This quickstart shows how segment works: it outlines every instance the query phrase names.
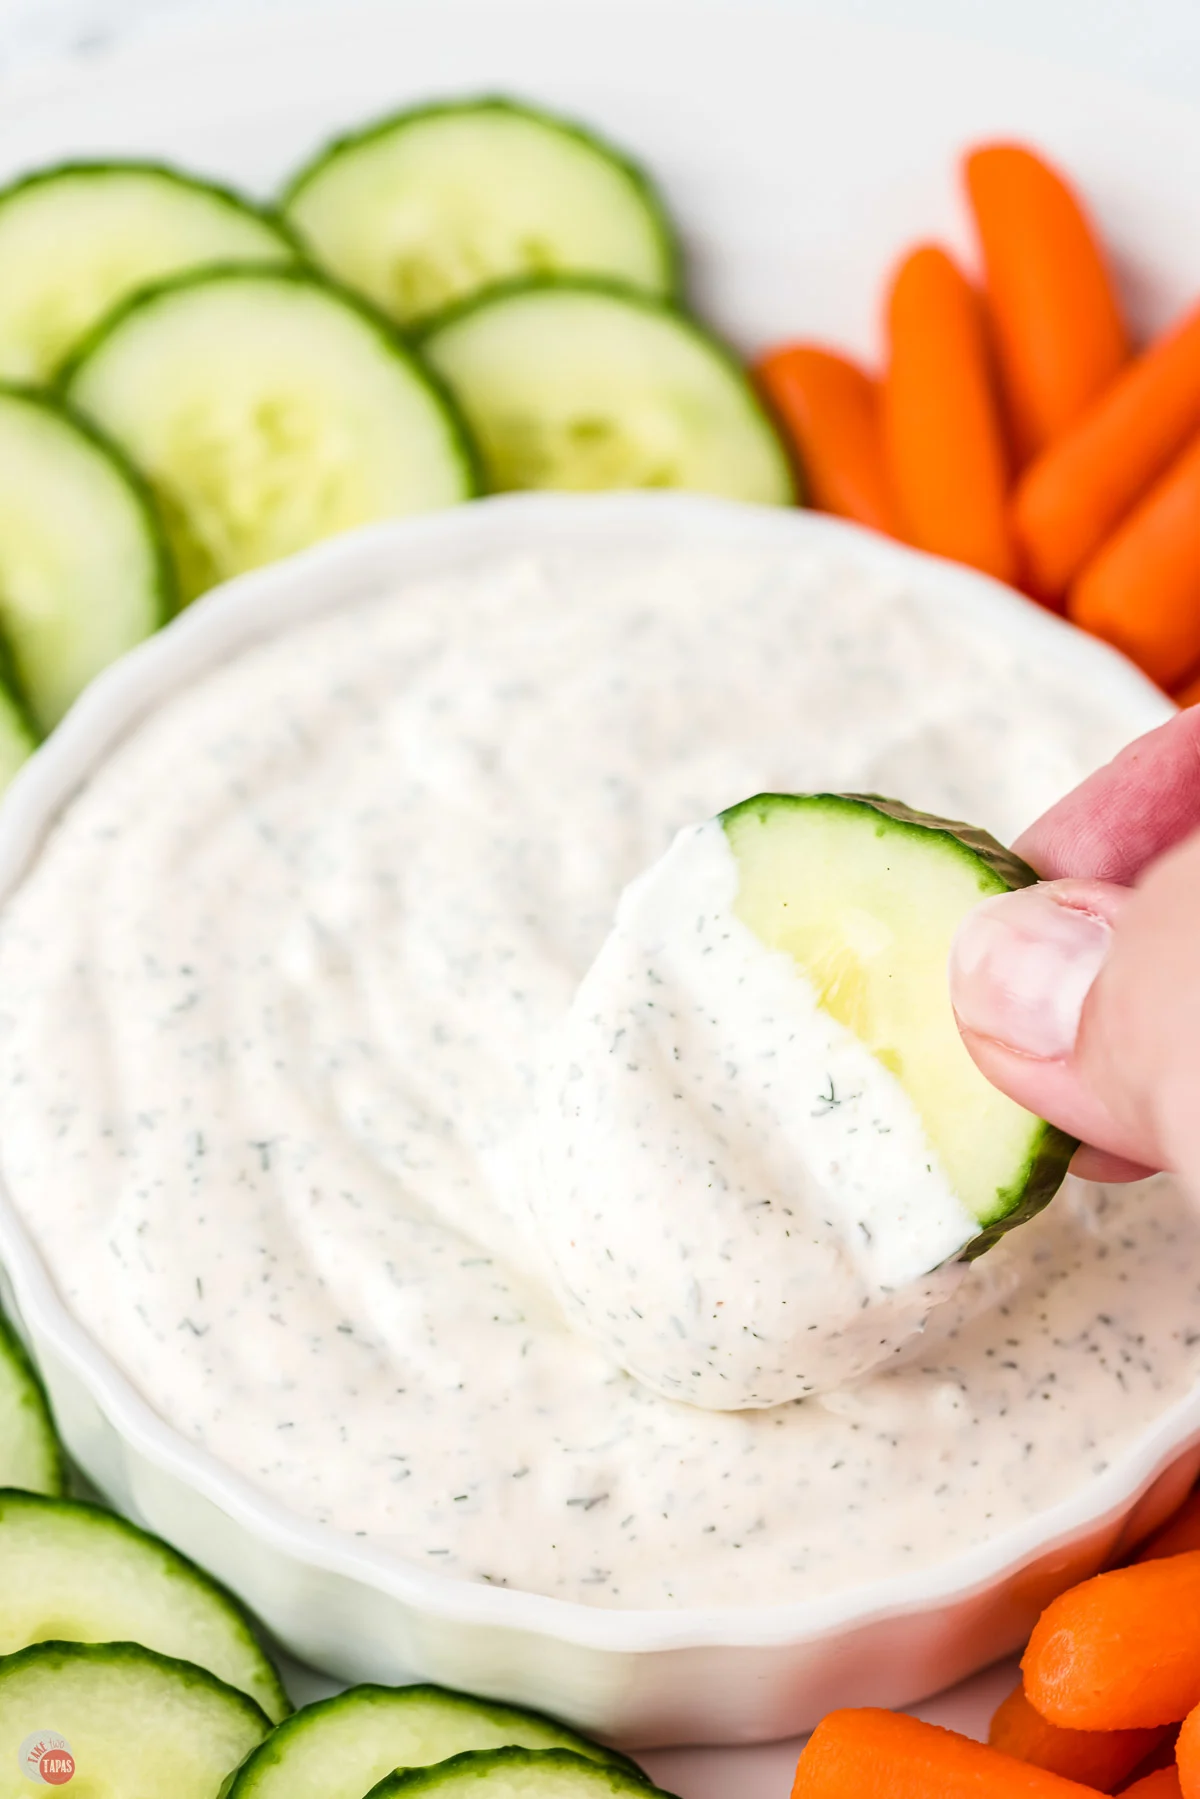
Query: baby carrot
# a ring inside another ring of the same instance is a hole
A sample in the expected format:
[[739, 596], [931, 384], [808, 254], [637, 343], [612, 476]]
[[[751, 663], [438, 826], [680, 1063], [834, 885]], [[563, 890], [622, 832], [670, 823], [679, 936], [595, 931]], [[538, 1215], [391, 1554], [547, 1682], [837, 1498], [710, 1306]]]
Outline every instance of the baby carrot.
[[1049, 1723], [1030, 1703], [1019, 1685], [1002, 1703], [992, 1719], [987, 1742], [997, 1750], [1104, 1793], [1112, 1793], [1157, 1746], [1166, 1733], [1163, 1728], [1148, 1730], [1100, 1731], [1066, 1729]]
[[1019, 460], [1026, 461], [1061, 435], [1108, 385], [1129, 356], [1128, 335], [1101, 249], [1079, 200], [1062, 176], [1036, 153], [1019, 143], [982, 145], [966, 157], [963, 171], [983, 254], [986, 296], [993, 327], [1004, 394]]
[[1200, 1707], [1196, 1707], [1186, 1718], [1181, 1728], [1176, 1746], [1176, 1760], [1180, 1786], [1184, 1799], [1200, 1799]]
[[1011, 582], [1016, 576], [1016, 559], [1006, 517], [1007, 466], [997, 402], [993, 389], [983, 313], [977, 295], [949, 256], [935, 245], [919, 246], [902, 262], [894, 278], [888, 302], [889, 361], [883, 384], [883, 443], [902, 534], [919, 547], [968, 564]]
[[813, 505], [822, 510], [895, 535], [895, 512], [884, 466], [878, 383], [855, 362], [815, 344], [795, 343], [778, 348], [761, 357], [756, 370], [759, 385], [795, 448]]
[[[1200, 675], [1194, 675], [1192, 679], [1175, 695], [1176, 701], [1180, 708], [1187, 708], [1200, 702]], [[1194, 1546], [1200, 1548], [1200, 1540]]]
[[1178, 455], [1200, 423], [1200, 306], [1126, 368], [1071, 429], [1024, 472], [1014, 495], [1013, 522], [1026, 578], [1042, 597], [1057, 598], [1138, 499]]
[[1124, 1789], [1121, 1799], [1183, 1799], [1179, 1773], [1175, 1767], [1168, 1767], [1151, 1773]]
[[1064, 1593], [1045, 1610], [1034, 1629], [1022, 1663], [1026, 1694], [1033, 1706], [1054, 1724], [1080, 1730], [1115, 1730], [1147, 1728], [1179, 1721], [1200, 1701], [1200, 1555], [1199, 1551], [1160, 1560], [1152, 1560], [1099, 1574]]
[[[1139, 1547], [1132, 1559], [1137, 1562], [1159, 1559], [1200, 1549], [1200, 1489], [1195, 1489], [1175, 1513]], [[1200, 684], [1197, 684], [1196, 698], [1200, 700]]]
[[1075, 623], [1121, 648], [1152, 678], [1168, 689], [1184, 679], [1200, 659], [1200, 430], [1189, 446], [1079, 574], [1068, 593], [1067, 613]]
[[1018, 1760], [972, 1740], [902, 1714], [869, 1708], [831, 1712], [818, 1726], [800, 1755], [791, 1799], [906, 1799], [1057, 1799], [1095, 1799], [1095, 1790]]

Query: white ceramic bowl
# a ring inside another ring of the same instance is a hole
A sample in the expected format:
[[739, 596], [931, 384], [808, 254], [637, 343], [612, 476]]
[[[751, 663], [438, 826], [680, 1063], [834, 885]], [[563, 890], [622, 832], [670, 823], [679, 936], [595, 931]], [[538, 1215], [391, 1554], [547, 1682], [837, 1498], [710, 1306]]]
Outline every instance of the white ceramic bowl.
[[[297, 1519], [179, 1435], [152, 1411], [61, 1305], [48, 1268], [0, 1193], [0, 1247], [13, 1307], [45, 1376], [65, 1443], [86, 1473], [114, 1500], [228, 1582], [297, 1656], [350, 1678], [421, 1676], [542, 1707], [630, 1743], [759, 1741], [799, 1731], [836, 1703], [906, 1704], [947, 1685], [1019, 1644], [1047, 1598], [1103, 1561], [1119, 1540], [1149, 1529], [1182, 1497], [1200, 1462], [1200, 1390], [1153, 1423], [1106, 1472], [1042, 1515], [939, 1567], [816, 1600], [760, 1609], [606, 1611], [436, 1575], [332, 1530]], [[368, 530], [226, 585], [102, 677], [14, 784], [0, 809], [0, 898], [19, 881], [56, 814], [83, 778], [149, 709], [248, 642], [286, 629], [293, 621], [481, 556], [556, 543], [825, 544], [973, 611], [994, 635], [1091, 690], [1130, 737], [1168, 717], [1172, 707], [1123, 659], [991, 581], [813, 514], [759, 510], [695, 497], [636, 495], [581, 499], [553, 496], [505, 498]]]

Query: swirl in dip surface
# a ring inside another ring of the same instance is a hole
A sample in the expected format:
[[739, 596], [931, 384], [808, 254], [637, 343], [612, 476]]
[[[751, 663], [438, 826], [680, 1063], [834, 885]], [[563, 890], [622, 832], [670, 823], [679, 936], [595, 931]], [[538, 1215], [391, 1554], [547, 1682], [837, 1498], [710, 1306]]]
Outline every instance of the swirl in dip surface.
[[760, 790], [875, 789], [1010, 836], [1120, 744], [1120, 726], [1060, 668], [1029, 664], [982, 622], [907, 582], [857, 563], [852, 547], [690, 545], [586, 543], [484, 558], [294, 625], [180, 691], [135, 730], [72, 801], [0, 920], [0, 1168], [68, 1306], [166, 1420], [282, 1503], [435, 1569], [603, 1606], [769, 1605], [852, 1587], [952, 1556], [1068, 1496], [1188, 1391], [1200, 1359], [1200, 1226], [1167, 1180], [1121, 1190], [1070, 1183], [1048, 1211], [982, 1258], [902, 1363], [826, 1395], [754, 1410], [710, 1411], [664, 1398], [620, 1371], [565, 1321], [522, 1192], [540, 1055], [607, 934], [620, 890], [688, 824]]

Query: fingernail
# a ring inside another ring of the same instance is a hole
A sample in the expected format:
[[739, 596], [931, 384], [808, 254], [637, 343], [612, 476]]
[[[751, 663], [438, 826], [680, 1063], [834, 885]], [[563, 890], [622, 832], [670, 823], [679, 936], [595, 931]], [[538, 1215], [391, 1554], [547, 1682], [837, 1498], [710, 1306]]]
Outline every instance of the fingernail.
[[1108, 953], [1111, 937], [1110, 925], [1092, 913], [1060, 902], [1047, 886], [1036, 886], [993, 897], [977, 906], [964, 920], [953, 942], [950, 959], [951, 996], [960, 1025], [1020, 1053], [1048, 1061], [1070, 1055], [1077, 1037], [1084, 1001]]

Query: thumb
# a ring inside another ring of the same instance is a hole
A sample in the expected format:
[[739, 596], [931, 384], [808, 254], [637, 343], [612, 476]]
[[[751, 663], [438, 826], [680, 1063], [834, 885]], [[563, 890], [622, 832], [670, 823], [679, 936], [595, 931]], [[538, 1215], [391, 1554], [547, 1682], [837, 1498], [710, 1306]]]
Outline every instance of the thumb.
[[[1092, 880], [1057, 880], [989, 899], [967, 916], [955, 940], [950, 961], [951, 996], [966, 1045], [983, 1073], [1012, 1098], [1094, 1148], [1146, 1168], [1170, 1168], [1200, 1192], [1200, 840], [1196, 835], [1152, 864], [1134, 889]], [[1084, 1155], [1078, 1172], [1111, 1172]]]

